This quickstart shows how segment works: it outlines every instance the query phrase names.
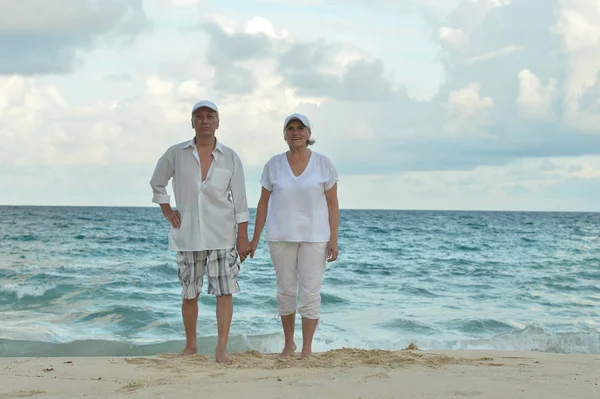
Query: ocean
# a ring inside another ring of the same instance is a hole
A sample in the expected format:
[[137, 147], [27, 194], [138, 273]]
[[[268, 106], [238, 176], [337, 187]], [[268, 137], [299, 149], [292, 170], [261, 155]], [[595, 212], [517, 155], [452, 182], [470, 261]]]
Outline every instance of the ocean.
[[[322, 316], [312, 350], [323, 351], [345, 347], [398, 350], [412, 343], [425, 350], [482, 349], [528, 350], [561, 353], [600, 353], [600, 213], [582, 213], [341, 210], [338, 262], [328, 264], [322, 291]], [[158, 208], [92, 207], [22, 207], [0, 206], [0, 356], [138, 356], [180, 351], [185, 343], [180, 311], [181, 302], [174, 253], [167, 249], [168, 225]], [[283, 338], [276, 310], [276, 280], [264, 240], [254, 258], [242, 263], [239, 280], [242, 292], [235, 296], [229, 351], [280, 352]], [[202, 292], [198, 328], [200, 353], [213, 354], [216, 341], [215, 298]], [[301, 342], [299, 319], [296, 338]]]

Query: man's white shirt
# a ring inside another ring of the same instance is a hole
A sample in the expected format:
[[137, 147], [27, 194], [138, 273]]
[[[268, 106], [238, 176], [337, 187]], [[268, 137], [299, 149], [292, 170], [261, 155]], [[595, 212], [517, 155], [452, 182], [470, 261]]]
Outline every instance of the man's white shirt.
[[202, 181], [200, 162], [194, 139], [171, 146], [160, 158], [150, 181], [153, 192], [152, 202], [159, 204], [171, 203], [166, 187], [171, 178], [176, 208], [181, 213], [181, 226], [177, 229], [171, 226], [169, 234], [169, 248], [178, 251], [198, 251], [210, 249], [228, 249], [236, 246], [237, 224], [249, 221], [249, 212], [247, 202], [243, 167], [240, 159], [236, 152], [217, 141], [213, 154], [213, 161], [207, 174], [206, 180]]

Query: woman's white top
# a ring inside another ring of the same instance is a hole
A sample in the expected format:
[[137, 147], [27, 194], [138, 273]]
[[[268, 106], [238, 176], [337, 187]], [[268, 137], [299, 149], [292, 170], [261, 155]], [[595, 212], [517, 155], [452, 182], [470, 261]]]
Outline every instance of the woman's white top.
[[311, 242], [327, 242], [330, 238], [329, 212], [325, 192], [333, 187], [338, 180], [338, 173], [332, 162], [325, 156], [311, 150], [311, 155], [308, 163], [301, 175], [295, 176], [292, 171], [286, 153], [275, 155], [265, 164], [261, 178], [261, 185], [271, 192], [268, 207], [266, 225], [266, 237], [268, 241]]

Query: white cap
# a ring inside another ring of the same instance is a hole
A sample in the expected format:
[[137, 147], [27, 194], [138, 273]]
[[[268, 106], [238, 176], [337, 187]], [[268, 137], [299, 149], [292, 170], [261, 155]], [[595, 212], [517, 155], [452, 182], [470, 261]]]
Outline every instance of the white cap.
[[310, 129], [311, 127], [310, 123], [308, 119], [305, 115], [297, 113], [295, 113], [290, 115], [285, 119], [284, 124], [284, 129], [285, 129], [290, 121], [294, 120], [298, 120], [304, 124], [304, 125]]
[[218, 113], [218, 109], [215, 103], [212, 102], [207, 100], [203, 100], [198, 102], [193, 106], [192, 111], [193, 114], [197, 109], [204, 107], [211, 109]]

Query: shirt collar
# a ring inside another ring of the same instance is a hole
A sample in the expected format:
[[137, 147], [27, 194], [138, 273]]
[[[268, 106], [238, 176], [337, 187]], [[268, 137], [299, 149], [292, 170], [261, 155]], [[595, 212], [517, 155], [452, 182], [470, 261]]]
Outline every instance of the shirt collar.
[[[224, 153], [223, 145], [215, 138], [216, 141], [215, 150], [217, 150], [221, 153]], [[193, 138], [183, 147], [186, 148], [191, 147], [195, 149], [196, 149], [195, 138]]]

